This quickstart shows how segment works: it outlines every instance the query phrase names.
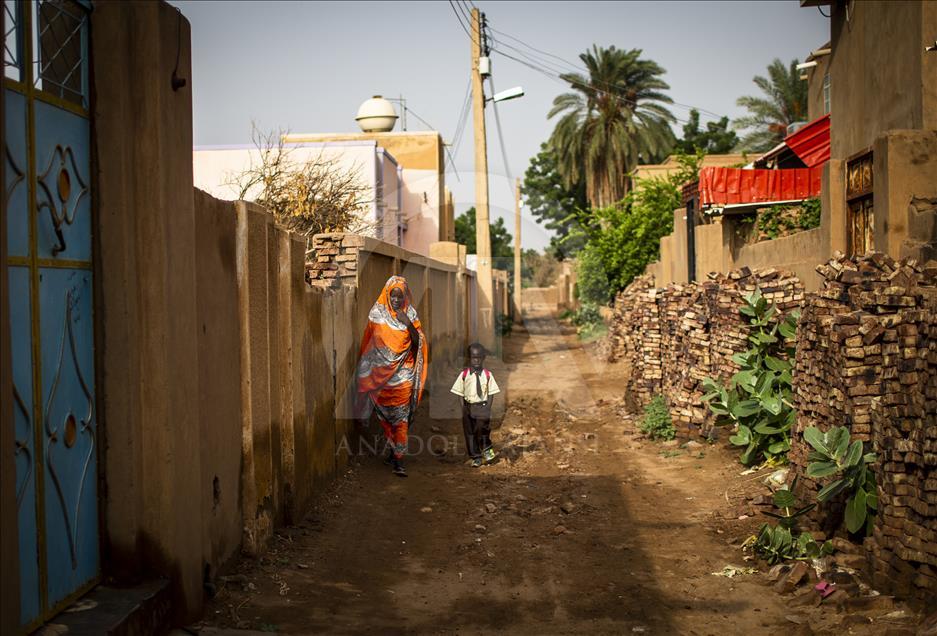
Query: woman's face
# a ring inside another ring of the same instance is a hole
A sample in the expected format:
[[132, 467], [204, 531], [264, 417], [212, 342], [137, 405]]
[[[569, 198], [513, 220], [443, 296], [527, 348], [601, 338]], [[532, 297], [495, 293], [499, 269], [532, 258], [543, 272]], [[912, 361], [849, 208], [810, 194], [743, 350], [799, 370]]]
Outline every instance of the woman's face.
[[391, 308], [395, 311], [399, 311], [403, 307], [405, 300], [405, 296], [403, 290], [399, 288], [393, 288], [390, 294], [390, 302]]

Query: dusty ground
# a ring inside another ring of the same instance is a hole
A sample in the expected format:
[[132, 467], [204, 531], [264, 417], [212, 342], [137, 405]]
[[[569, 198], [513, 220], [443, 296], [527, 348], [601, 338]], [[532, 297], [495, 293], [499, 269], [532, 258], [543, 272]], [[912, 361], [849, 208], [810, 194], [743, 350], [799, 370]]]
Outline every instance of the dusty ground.
[[[549, 317], [540, 316], [505, 342], [505, 363], [491, 365], [507, 396], [506, 415], [494, 439], [502, 461], [481, 469], [468, 468], [460, 451], [424, 452], [408, 459], [409, 479], [395, 478], [377, 456], [357, 458], [301, 526], [281, 531], [263, 560], [242, 562], [238, 573], [222, 582], [203, 623], [191, 629], [205, 633], [236, 633], [232, 628], [290, 633], [417, 633], [470, 634], [503, 631], [522, 634], [621, 633], [692, 634], [912, 633], [901, 618], [867, 621], [895, 608], [860, 615], [830, 603], [814, 608], [814, 594], [779, 596], [761, 573], [726, 578], [712, 575], [728, 565], [748, 567], [738, 546], [760, 522], [744, 499], [759, 490], [763, 474], [742, 476], [733, 452], [717, 444], [691, 448], [661, 445], [642, 439], [622, 409], [622, 368], [601, 363]], [[424, 421], [418, 426], [457, 441], [461, 435], [458, 421]]]

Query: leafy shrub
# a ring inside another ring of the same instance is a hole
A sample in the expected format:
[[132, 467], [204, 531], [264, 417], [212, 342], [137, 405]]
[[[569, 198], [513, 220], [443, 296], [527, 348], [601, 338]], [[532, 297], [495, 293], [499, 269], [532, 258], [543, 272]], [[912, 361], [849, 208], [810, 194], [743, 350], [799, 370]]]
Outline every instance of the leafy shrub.
[[789, 488], [785, 487], [778, 490], [773, 493], [773, 504], [784, 513], [782, 514], [765, 511], [762, 514], [778, 519], [779, 525], [792, 531], [797, 523], [797, 519], [817, 507], [815, 503], [802, 507], [798, 507], [795, 493], [797, 480], [796, 476]]
[[590, 303], [583, 303], [575, 313], [572, 318], [573, 324], [577, 326], [577, 333], [580, 339], [587, 339], [595, 336], [601, 333], [605, 330], [605, 324], [603, 320], [598, 306]]
[[742, 367], [725, 385], [709, 377], [704, 380], [703, 386], [707, 394], [702, 398], [717, 417], [716, 425], [736, 426], [736, 433], [729, 439], [733, 445], [745, 447], [739, 459], [746, 466], [762, 461], [784, 462], [790, 447], [789, 431], [796, 417], [791, 401], [793, 341], [799, 316], [796, 312], [781, 318], [774, 304], [766, 300], [757, 288], [753, 293], [743, 297], [743, 304], [739, 311], [747, 317], [752, 330], [748, 339], [752, 346], [747, 351], [735, 354], [731, 359]]
[[760, 239], [774, 239], [794, 233], [820, 227], [820, 198], [813, 198], [804, 201], [798, 205], [790, 205], [778, 204], [761, 209], [758, 213], [757, 222]]
[[597, 305], [606, 305], [611, 297], [607, 273], [596, 249], [584, 249], [580, 254], [577, 260], [577, 290], [579, 302]]
[[679, 170], [665, 178], [651, 178], [639, 180], [621, 203], [602, 208], [578, 210], [572, 214], [587, 244], [577, 258], [592, 258], [604, 268], [611, 295], [623, 289], [652, 262], [659, 258], [659, 239], [673, 232], [673, 210], [682, 206], [682, 185], [696, 177], [704, 153], [700, 152], [694, 155], [676, 154]]
[[835, 426], [825, 433], [813, 426], [804, 430], [804, 438], [813, 449], [808, 456], [807, 476], [815, 479], [836, 476], [834, 480], [819, 491], [816, 498], [823, 503], [844, 491], [848, 491], [845, 512], [845, 521], [848, 531], [855, 534], [864, 529], [866, 535], [871, 534], [873, 517], [878, 508], [878, 497], [874, 475], [868, 466], [878, 460], [875, 453], [864, 453], [863, 441], [857, 440], [850, 442], [850, 434], [846, 427]]
[[670, 440], [674, 438], [676, 434], [669, 411], [663, 397], [659, 395], [654, 397], [651, 401], [645, 408], [645, 414], [639, 425], [639, 429], [650, 438], [656, 440]]
[[833, 553], [832, 541], [826, 541], [822, 545], [817, 543], [809, 532], [804, 532], [795, 537], [792, 530], [781, 525], [775, 526], [764, 524], [761, 528], [751, 544], [755, 554], [772, 564], [787, 560], [800, 560], [817, 558]]
[[805, 532], [795, 536], [795, 531], [798, 519], [816, 507], [815, 503], [800, 507], [794, 494], [797, 482], [796, 477], [790, 487], [783, 487], [773, 493], [773, 504], [782, 512], [776, 513], [766, 511], [762, 513], [778, 520], [777, 525], [763, 524], [757, 535], [750, 539], [753, 550], [757, 555], [772, 564], [785, 560], [815, 558], [833, 553], [832, 544], [829, 540], [822, 545], [817, 543], [809, 533]]

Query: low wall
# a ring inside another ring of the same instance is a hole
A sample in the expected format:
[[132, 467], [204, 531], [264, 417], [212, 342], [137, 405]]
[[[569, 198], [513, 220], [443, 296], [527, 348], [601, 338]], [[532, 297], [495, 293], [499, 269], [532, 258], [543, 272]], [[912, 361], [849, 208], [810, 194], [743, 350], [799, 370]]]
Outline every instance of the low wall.
[[815, 268], [828, 257], [824, 247], [824, 235], [820, 227], [771, 240], [742, 246], [732, 258], [732, 267], [748, 267], [754, 270], [774, 267], [790, 271], [802, 281], [807, 291], [815, 291], [819, 288], [821, 280]]
[[[816, 267], [830, 256], [826, 249], [826, 233], [820, 228], [799, 232], [785, 237], [744, 245], [737, 245], [733, 235], [736, 224], [734, 217], [722, 217], [709, 224], [696, 226], [694, 231], [696, 247], [696, 274], [698, 280], [703, 280], [711, 273], [723, 273], [746, 267], [753, 270], [772, 268], [789, 271], [803, 282], [806, 291], [815, 291], [819, 288], [821, 280], [816, 271]], [[663, 271], [670, 272], [670, 277], [657, 278], [663, 283], [685, 282], [686, 277], [678, 272], [683, 271], [671, 246], [674, 240], [673, 235], [666, 242], [662, 240], [661, 258], [668, 258], [674, 261]]]
[[531, 287], [523, 288], [521, 295], [522, 307], [548, 307], [555, 312], [558, 306], [558, 289], [554, 286], [550, 287]]

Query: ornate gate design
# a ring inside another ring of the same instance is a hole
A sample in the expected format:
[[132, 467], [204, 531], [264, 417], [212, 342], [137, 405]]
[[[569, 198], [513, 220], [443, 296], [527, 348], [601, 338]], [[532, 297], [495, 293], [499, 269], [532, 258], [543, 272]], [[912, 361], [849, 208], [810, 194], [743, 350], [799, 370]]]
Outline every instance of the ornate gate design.
[[16, 498], [20, 553], [21, 624], [30, 627], [46, 619], [98, 582], [99, 556], [92, 282], [92, 226], [88, 65], [90, 3], [74, 0], [4, 0], [5, 192], [7, 211], [9, 293], [15, 423]]

